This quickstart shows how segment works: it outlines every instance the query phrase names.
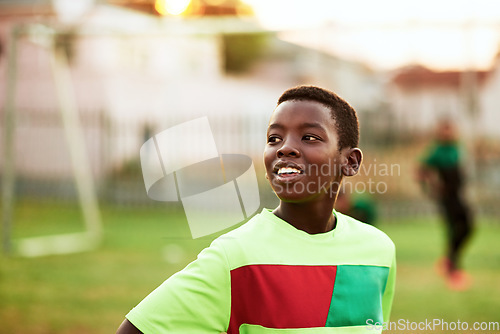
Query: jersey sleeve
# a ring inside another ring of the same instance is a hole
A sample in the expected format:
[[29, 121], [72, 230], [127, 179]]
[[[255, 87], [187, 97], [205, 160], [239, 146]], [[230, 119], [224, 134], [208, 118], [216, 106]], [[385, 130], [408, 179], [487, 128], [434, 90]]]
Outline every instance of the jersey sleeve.
[[230, 276], [228, 263], [223, 246], [216, 239], [211, 246], [203, 250], [194, 261], [181, 271], [170, 277], [151, 293], [126, 315], [127, 319], [144, 334], [150, 333], [189, 334], [218, 334], [227, 330], [230, 316]]
[[383, 318], [384, 324], [388, 322], [390, 318], [395, 289], [396, 273], [396, 258], [394, 254], [391, 267], [389, 268], [389, 272], [385, 290], [382, 298], [382, 304]]

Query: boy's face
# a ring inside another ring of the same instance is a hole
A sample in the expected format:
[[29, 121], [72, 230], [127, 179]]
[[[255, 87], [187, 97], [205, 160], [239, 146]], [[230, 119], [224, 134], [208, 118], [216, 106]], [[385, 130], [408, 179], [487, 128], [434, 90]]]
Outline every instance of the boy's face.
[[336, 193], [342, 179], [342, 165], [347, 163], [346, 155], [349, 149], [339, 151], [337, 131], [329, 109], [321, 103], [313, 101], [292, 101], [284, 101], [276, 108], [271, 117], [267, 133], [267, 143], [264, 152], [264, 162], [268, 179], [274, 191], [282, 201], [293, 202], [309, 201], [319, 197], [335, 198]]

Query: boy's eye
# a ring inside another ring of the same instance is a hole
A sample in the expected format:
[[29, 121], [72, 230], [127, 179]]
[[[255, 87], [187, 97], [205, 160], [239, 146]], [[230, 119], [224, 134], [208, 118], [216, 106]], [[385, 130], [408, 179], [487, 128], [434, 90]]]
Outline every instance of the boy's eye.
[[277, 136], [273, 135], [274, 136], [269, 136], [268, 139], [268, 143], [277, 143], [281, 141], [281, 138]]
[[303, 139], [307, 141], [319, 141], [319, 138], [315, 136], [310, 135], [307, 135], [303, 136]]

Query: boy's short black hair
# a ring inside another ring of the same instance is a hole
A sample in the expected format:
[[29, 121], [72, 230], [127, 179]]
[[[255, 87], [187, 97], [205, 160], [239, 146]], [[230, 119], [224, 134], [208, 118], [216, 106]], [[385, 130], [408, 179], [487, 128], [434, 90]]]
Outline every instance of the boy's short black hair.
[[356, 112], [352, 106], [335, 93], [326, 89], [315, 86], [311, 86], [301, 85], [287, 90], [282, 94], [278, 100], [277, 106], [286, 101], [301, 100], [306, 100], [319, 102], [327, 107], [331, 110], [331, 116], [335, 123], [336, 129], [339, 136], [339, 140], [338, 144], [340, 149], [347, 147], [353, 148], [358, 146], [359, 140], [359, 125]]

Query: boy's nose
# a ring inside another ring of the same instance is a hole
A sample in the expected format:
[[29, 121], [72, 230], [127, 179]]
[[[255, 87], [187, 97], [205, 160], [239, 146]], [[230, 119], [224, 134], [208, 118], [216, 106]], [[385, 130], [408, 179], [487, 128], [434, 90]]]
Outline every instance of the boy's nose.
[[296, 157], [300, 156], [300, 152], [293, 143], [287, 142], [285, 142], [277, 151], [277, 157], [280, 158], [284, 156], [289, 156]]

